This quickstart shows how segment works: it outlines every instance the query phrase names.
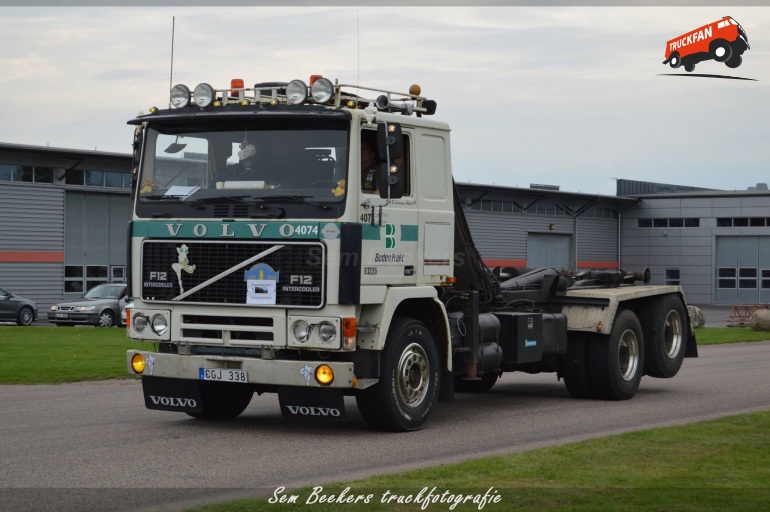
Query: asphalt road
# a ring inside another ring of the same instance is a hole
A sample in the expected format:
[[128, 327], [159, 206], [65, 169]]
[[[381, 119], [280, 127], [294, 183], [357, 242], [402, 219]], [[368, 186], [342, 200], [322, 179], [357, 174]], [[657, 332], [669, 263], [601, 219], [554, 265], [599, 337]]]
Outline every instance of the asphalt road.
[[423, 430], [405, 435], [368, 430], [358, 415], [354, 401], [349, 401], [347, 423], [308, 423], [282, 420], [275, 395], [256, 396], [244, 414], [233, 422], [209, 423], [180, 414], [145, 410], [138, 381], [111, 381], [61, 385], [0, 386], [0, 510], [164, 510], [176, 511], [195, 505], [257, 495], [271, 495], [278, 486], [293, 487], [321, 484], [511, 452], [651, 427], [687, 423], [699, 420], [770, 408], [770, 342], [701, 347], [699, 359], [686, 359], [681, 373], [672, 380], [644, 378], [638, 394], [631, 401], [611, 402], [572, 399], [554, 375], [506, 374], [490, 393], [483, 395], [458, 394], [454, 403], [440, 405]]

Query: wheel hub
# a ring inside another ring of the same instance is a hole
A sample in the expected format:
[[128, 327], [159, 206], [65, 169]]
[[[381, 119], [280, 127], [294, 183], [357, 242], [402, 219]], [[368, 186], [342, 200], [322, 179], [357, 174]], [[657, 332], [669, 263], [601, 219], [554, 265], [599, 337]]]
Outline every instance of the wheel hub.
[[404, 404], [410, 407], [416, 407], [420, 405], [425, 398], [427, 394], [430, 370], [426, 353], [420, 345], [416, 344], [410, 344], [403, 352], [399, 361], [397, 369], [398, 374], [397, 379], [397, 389], [399, 396]]

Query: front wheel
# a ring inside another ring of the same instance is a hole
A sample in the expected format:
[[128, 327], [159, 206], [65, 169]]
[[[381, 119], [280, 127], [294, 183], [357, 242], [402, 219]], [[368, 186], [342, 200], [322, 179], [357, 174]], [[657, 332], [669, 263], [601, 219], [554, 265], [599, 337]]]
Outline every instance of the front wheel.
[[424, 324], [415, 320], [404, 318], [395, 318], [390, 326], [385, 347], [381, 354], [381, 372], [379, 381], [375, 386], [356, 392], [356, 401], [360, 412], [365, 422], [372, 427], [385, 430], [400, 431], [411, 431], [418, 430], [430, 416], [438, 400], [439, 382], [439, 359], [435, 343], [432, 336]]
[[725, 61], [726, 66], [730, 68], [736, 68], [740, 66], [742, 62], [742, 56], [740, 55], [736, 55], [729, 59], [730, 60]]
[[31, 307], [27, 306], [22, 307], [17, 316], [17, 324], [23, 326], [28, 326], [32, 324], [34, 320], [34, 313]]
[[713, 59], [718, 62], [724, 62], [728, 60], [732, 57], [732, 48], [727, 41], [723, 40], [718, 40], [711, 43], [710, 48], [710, 52]]
[[599, 398], [611, 400], [627, 400], [634, 396], [638, 389], [643, 372], [644, 354], [644, 346], [641, 327], [637, 316], [630, 310], [623, 310], [616, 317], [610, 335], [606, 336], [597, 335], [594, 339], [589, 340], [588, 354], [589, 358], [589, 369], [591, 384], [594, 391]]
[[99, 315], [97, 323], [97, 327], [111, 327], [115, 325], [115, 320], [116, 318], [114, 313], [110, 310], [103, 310]]

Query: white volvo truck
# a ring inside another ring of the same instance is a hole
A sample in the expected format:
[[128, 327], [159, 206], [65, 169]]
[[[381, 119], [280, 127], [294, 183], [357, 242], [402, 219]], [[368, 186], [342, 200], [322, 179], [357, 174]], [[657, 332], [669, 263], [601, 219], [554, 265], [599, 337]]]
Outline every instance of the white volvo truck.
[[643, 376], [671, 378], [679, 371], [684, 357], [698, 355], [681, 288], [674, 286], [648, 286], [649, 272], [601, 271], [574, 272], [554, 269], [486, 268], [475, 248], [452, 179], [449, 125], [432, 119], [437, 106], [412, 85], [407, 93], [339, 84], [315, 75], [310, 81], [272, 82], [246, 87], [238, 79], [222, 90], [203, 83], [191, 90], [182, 84], [172, 88], [169, 109], [155, 109], [134, 119], [134, 202], [130, 227], [130, 291], [135, 303], [127, 316], [127, 335], [141, 344], [127, 353], [127, 372], [141, 376], [146, 407], [208, 419], [230, 419], [242, 413], [256, 394], [277, 393], [284, 417], [346, 419], [344, 396], [353, 396], [363, 419], [374, 428], [401, 431], [420, 429], [440, 401], [452, 401], [455, 391], [488, 392], [503, 372], [554, 372], [574, 397], [625, 400], [635, 395]]

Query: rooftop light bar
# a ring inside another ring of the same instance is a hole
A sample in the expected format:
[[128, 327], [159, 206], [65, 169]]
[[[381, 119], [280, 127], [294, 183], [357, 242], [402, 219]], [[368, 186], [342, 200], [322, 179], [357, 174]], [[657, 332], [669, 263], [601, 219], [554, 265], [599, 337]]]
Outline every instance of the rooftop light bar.
[[[243, 86], [242, 80], [233, 80], [227, 88], [215, 89], [207, 83], [198, 84], [193, 90], [183, 84], [175, 85], [171, 91], [171, 104], [173, 108], [180, 109], [191, 107], [205, 108], [212, 105], [216, 107], [239, 104], [244, 106], [261, 104], [282, 105], [298, 105], [307, 104], [324, 105], [336, 108], [343, 106], [350, 108], [363, 108], [371, 104], [375, 105], [382, 111], [394, 112], [405, 114], [417, 113], [430, 115], [435, 112], [435, 103], [420, 95], [421, 91], [419, 85], [412, 85], [407, 93], [358, 85], [332, 83], [330, 80], [314, 74], [310, 81], [310, 87], [303, 80], [293, 80], [287, 83], [260, 83], [248, 88]], [[359, 95], [360, 91], [375, 93], [371, 98]]]

